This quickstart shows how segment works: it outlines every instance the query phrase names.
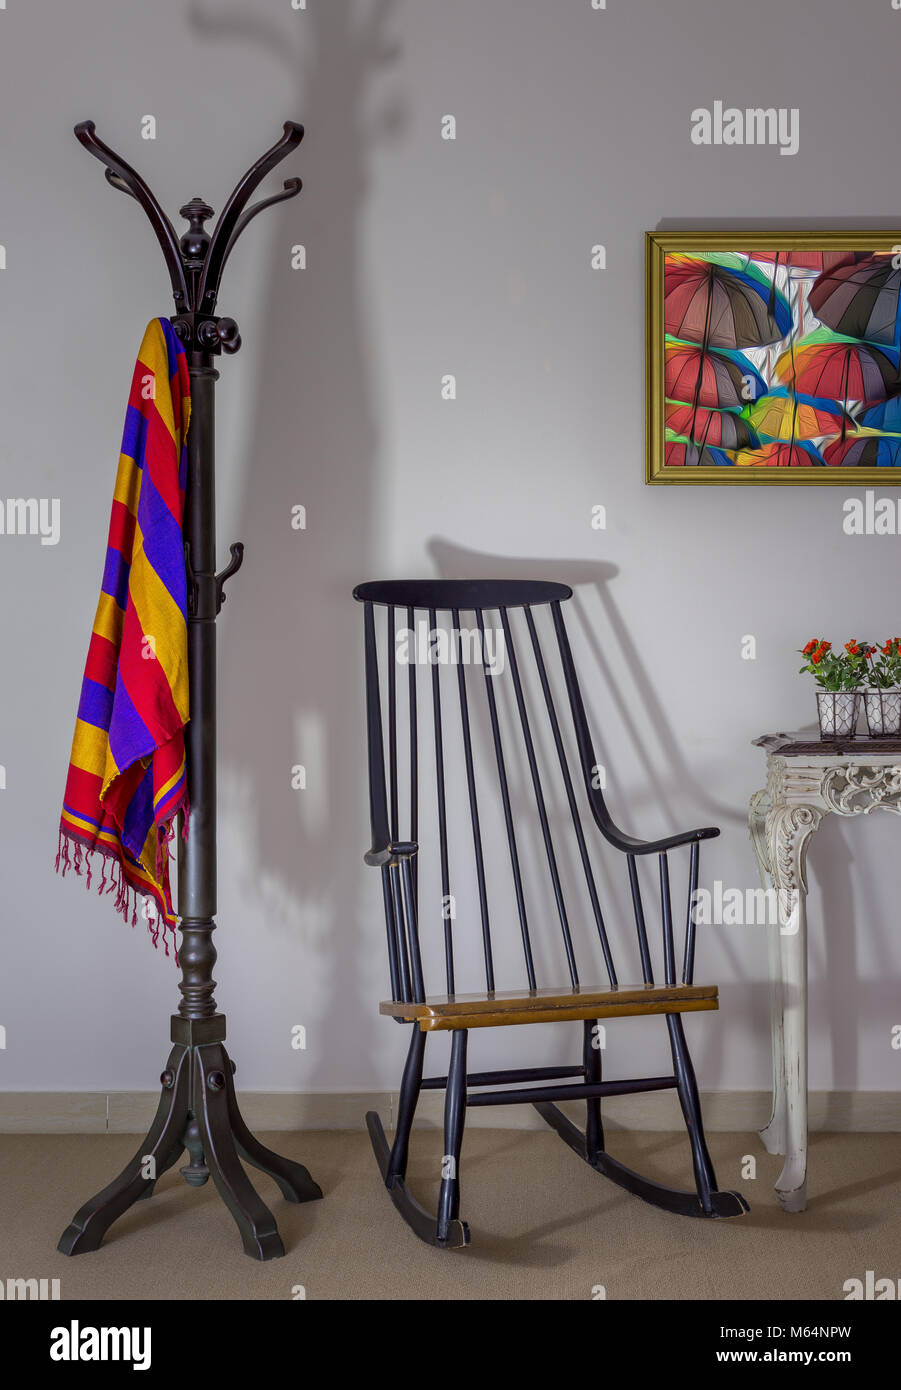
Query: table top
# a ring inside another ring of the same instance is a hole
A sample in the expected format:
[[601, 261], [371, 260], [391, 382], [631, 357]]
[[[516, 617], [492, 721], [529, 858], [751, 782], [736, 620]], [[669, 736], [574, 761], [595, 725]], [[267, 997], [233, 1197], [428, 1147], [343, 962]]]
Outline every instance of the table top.
[[863, 736], [821, 739], [816, 731], [803, 730], [793, 732], [764, 734], [753, 740], [753, 744], [764, 749], [768, 755], [777, 755], [781, 757], [842, 757], [856, 760], [876, 756], [901, 756], [901, 737], [874, 738]]

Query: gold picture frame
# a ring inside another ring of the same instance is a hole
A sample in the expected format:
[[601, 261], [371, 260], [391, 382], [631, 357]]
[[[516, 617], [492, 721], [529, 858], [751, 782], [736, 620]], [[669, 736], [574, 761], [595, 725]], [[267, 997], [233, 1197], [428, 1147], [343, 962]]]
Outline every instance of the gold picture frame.
[[[653, 484], [844, 485], [901, 484], [901, 344], [888, 342], [888, 332], [901, 332], [901, 307], [897, 313], [897, 327], [890, 328], [890, 313], [901, 283], [901, 231], [738, 231], [646, 232], [646, 483]], [[727, 341], [737, 318], [752, 319], [747, 303], [738, 303], [739, 316], [729, 311], [736, 296], [755, 301], [750, 307], [760, 319], [763, 281], [771, 280], [765, 313], [772, 332], [788, 327], [786, 338], [717, 350], [709, 341], [714, 275], [697, 291], [690, 278], [702, 261], [717, 267], [717, 329]], [[882, 295], [877, 338], [839, 331], [817, 317], [804, 294], [822, 277], [817, 304], [832, 321], [871, 331], [877, 311], [865, 318], [870, 301]], [[747, 360], [752, 372], [742, 374], [747, 404], [721, 399], [734, 390], [738, 359]], [[682, 279], [666, 305], [670, 325], [680, 333], [666, 332], [664, 279], [668, 268]], [[846, 387], [843, 399], [805, 386], [834, 380], [839, 373]], [[879, 288], [867, 296], [870, 258], [892, 258], [872, 272]], [[708, 309], [701, 341], [698, 301], [706, 292]], [[716, 446], [712, 437], [733, 441], [740, 431], [747, 443]], [[854, 381], [867, 390], [863, 398], [853, 398], [847, 388]], [[772, 434], [783, 409], [792, 426]], [[695, 359], [698, 364], [693, 400], [681, 400], [689, 394]], [[706, 370], [713, 360], [725, 386]], [[769, 373], [750, 360], [772, 362]], [[856, 460], [850, 465], [828, 461], [846, 457]], [[771, 427], [765, 432], [754, 427], [761, 419]], [[811, 467], [796, 463], [810, 453]], [[807, 430], [796, 433], [802, 413]], [[863, 282], [864, 295], [856, 298], [858, 282]], [[854, 273], [853, 284], [838, 283]], [[822, 436], [809, 433], [823, 425]]]

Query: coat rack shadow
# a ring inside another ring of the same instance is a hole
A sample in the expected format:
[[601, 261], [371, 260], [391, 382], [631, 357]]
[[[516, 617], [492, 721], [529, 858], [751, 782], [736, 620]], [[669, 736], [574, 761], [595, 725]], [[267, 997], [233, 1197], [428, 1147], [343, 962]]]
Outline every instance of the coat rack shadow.
[[[362, 234], [372, 157], [403, 130], [404, 105], [388, 78], [402, 55], [392, 28], [398, 0], [377, 0], [363, 12], [349, 0], [330, 0], [280, 24], [241, 7], [193, 3], [191, 26], [212, 45], [254, 46], [277, 61], [280, 90], [287, 68], [306, 131], [303, 163], [304, 193], [291, 209], [273, 213], [271, 267], [259, 321], [265, 330], [252, 344], [254, 381], [251, 455], [236, 462], [240, 473], [236, 526], [247, 543], [243, 583], [229, 604], [221, 657], [223, 822], [237, 855], [224, 882], [245, 912], [279, 943], [296, 943], [303, 979], [289, 978], [275, 991], [264, 1023], [272, 1048], [282, 1047], [297, 1019], [297, 994], [321, 1002], [316, 1045], [304, 1054], [298, 1091], [336, 1089], [334, 1058], [347, 1052], [347, 1016], [354, 1018], [354, 1050], [361, 1059], [372, 1054], [379, 1021], [361, 963], [359, 878], [347, 870], [348, 825], [358, 825], [361, 872], [366, 829], [360, 744], [347, 734], [363, 728], [359, 614], [350, 597], [353, 584], [368, 571], [375, 541], [372, 517], [377, 495], [381, 441], [366, 318]], [[306, 246], [307, 270], [292, 271], [289, 252], [296, 242]], [[294, 506], [305, 507], [306, 529], [291, 529]], [[292, 788], [292, 771], [302, 766], [305, 788]]]

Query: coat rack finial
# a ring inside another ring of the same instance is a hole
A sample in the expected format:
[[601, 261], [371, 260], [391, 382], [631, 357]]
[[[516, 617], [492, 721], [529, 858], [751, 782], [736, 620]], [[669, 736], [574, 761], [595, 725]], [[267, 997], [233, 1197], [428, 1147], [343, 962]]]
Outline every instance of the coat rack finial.
[[80, 143], [105, 165], [107, 181], [120, 191], [127, 193], [142, 205], [161, 246], [169, 274], [176, 310], [172, 320], [176, 333], [186, 347], [205, 353], [236, 352], [242, 343], [236, 322], [217, 316], [215, 310], [223, 268], [235, 244], [251, 220], [265, 208], [300, 194], [302, 184], [299, 178], [286, 180], [282, 190], [244, 211], [251, 196], [265, 176], [303, 140], [304, 128], [298, 122], [285, 121], [282, 137], [249, 168], [233, 190], [211, 234], [204, 225], [214, 214], [213, 208], [197, 195], [179, 210], [190, 226], [180, 238], [147, 184], [126, 161], [98, 138], [94, 121], [87, 120], [75, 125], [74, 132]]

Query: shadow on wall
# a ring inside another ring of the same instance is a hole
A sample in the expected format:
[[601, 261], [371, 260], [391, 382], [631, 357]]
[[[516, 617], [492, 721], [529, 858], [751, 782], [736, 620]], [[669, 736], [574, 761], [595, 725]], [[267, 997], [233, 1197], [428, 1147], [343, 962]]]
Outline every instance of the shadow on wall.
[[[566, 582], [574, 591], [568, 610], [570, 632], [578, 629], [592, 660], [590, 666], [576, 658], [598, 757], [608, 769], [616, 765], [616, 751], [605, 739], [605, 709], [615, 708], [645, 777], [647, 789], [626, 807], [611, 798], [610, 813], [627, 831], [643, 836], [642, 803], [650, 794], [666, 811], [666, 824], [674, 830], [687, 828], [687, 805], [701, 807], [711, 823], [746, 833], [746, 808], [717, 802], [686, 760], [664, 710], [665, 690], [655, 688], [610, 590], [619, 571], [613, 564], [594, 561], [512, 558], [471, 550], [434, 537], [427, 548], [440, 577], [529, 578]], [[858, 930], [879, 923], [879, 904], [872, 880], [860, 875], [856, 886], [853, 877], [854, 854], [847, 840], [849, 827], [828, 815], [813, 838], [807, 876], [813, 871], [821, 883], [821, 921], [813, 920], [809, 940], [810, 973], [814, 982], [813, 1007], [822, 1009], [825, 1048], [830, 1054], [833, 1090], [866, 1088], [868, 1078], [860, 1072], [860, 1019], [843, 1006], [848, 984], [859, 977]], [[881, 967], [872, 986], [873, 1006], [888, 1009], [888, 992], [896, 991], [886, 932], [872, 932]], [[721, 1080], [723, 1057], [711, 1030], [705, 1030], [695, 1054], [709, 1085]], [[767, 1012], [766, 985], [760, 979], [741, 984], [745, 999], [753, 992], [752, 1014], [760, 1018]], [[720, 943], [738, 982], [746, 969], [724, 935]], [[747, 886], [756, 887], [757, 879], [750, 847], [747, 857]], [[633, 705], [619, 673], [627, 671], [631, 688], [638, 692], [638, 703]], [[646, 742], [646, 728], [654, 730], [654, 743]]]
[[[746, 808], [718, 802], [687, 760], [665, 711], [666, 692], [649, 674], [610, 589], [620, 570], [608, 562], [504, 557], [464, 548], [439, 538], [432, 538], [427, 549], [440, 577], [529, 578], [563, 582], [574, 590], [566, 612], [568, 630], [577, 640], [576, 660], [597, 756], [609, 772], [617, 767], [618, 747], [609, 738], [609, 710], [615, 709], [620, 727], [625, 730], [629, 754], [637, 758], [644, 783], [627, 801], [610, 795], [609, 812], [624, 831], [643, 837], [690, 828], [689, 823], [735, 828], [747, 836]], [[725, 1055], [714, 1029], [706, 1028], [694, 1041], [696, 1060], [709, 1085], [721, 1082]], [[614, 852], [597, 856], [615, 875], [606, 885], [617, 897], [606, 904], [606, 911], [618, 900], [623, 917], [618, 936], [630, 938], [633, 931], [631, 911], [622, 901], [624, 874], [616, 875], [618, 855]], [[742, 984], [744, 999], [758, 1018], [766, 1017], [767, 984], [762, 979]], [[719, 942], [736, 981], [742, 979], [744, 965], [724, 934]], [[644, 897], [649, 923], [656, 923], [660, 902], [645, 871]], [[665, 813], [661, 822], [649, 823], [643, 811], [651, 802]], [[757, 882], [749, 845], [748, 854], [748, 883]], [[673, 854], [673, 872], [683, 873], [686, 863]], [[699, 960], [698, 979], [704, 980], [703, 951]], [[534, 813], [534, 804], [521, 808], [526, 816]]]
[[[257, 45], [291, 66], [297, 91], [283, 115], [302, 120], [306, 133], [297, 167], [305, 188], [290, 214], [276, 212], [275, 238], [285, 254], [274, 259], [262, 315], [266, 331], [254, 348], [257, 376], [252, 458], [247, 462], [237, 517], [248, 550], [244, 571], [229, 606], [241, 643], [223, 643], [221, 674], [223, 716], [222, 795], [240, 797], [241, 864], [228, 866], [267, 932], [300, 941], [315, 997], [334, 1001], [340, 987], [343, 1017], [362, 1015], [375, 1028], [371, 981], [359, 977], [357, 874], [347, 872], [345, 820], [359, 821], [360, 860], [365, 844], [362, 750], [362, 649], [360, 612], [351, 599], [352, 584], [371, 569], [379, 433], [372, 396], [361, 291], [361, 227], [367, 190], [367, 164], [378, 141], [396, 136], [404, 118], [395, 105], [373, 115], [373, 90], [400, 55], [390, 32], [396, 0], [376, 0], [364, 13], [350, 0], [329, 0], [310, 9], [299, 32], [236, 7], [232, 14], [197, 4], [192, 12], [192, 26], [205, 40]], [[299, 278], [288, 266], [289, 228], [300, 227], [310, 269]], [[291, 785], [292, 766], [306, 767], [306, 790], [299, 794]], [[292, 530], [292, 507], [306, 507], [307, 529]], [[311, 1071], [304, 1084], [315, 1089], [318, 1077]]]
[[[303, 120], [307, 131], [298, 165], [306, 190], [297, 203], [273, 213], [279, 245], [290, 245], [287, 228], [301, 226], [311, 271], [287, 289], [285, 262], [274, 263], [263, 306], [266, 333], [254, 347], [257, 381], [252, 460], [248, 461], [238, 516], [248, 552], [241, 584], [234, 587], [229, 608], [242, 641], [222, 645], [223, 747], [223, 788], [242, 797], [242, 898], [255, 901], [269, 932], [300, 938], [320, 996], [337, 999], [377, 1030], [372, 982], [361, 977], [358, 962], [358, 874], [346, 872], [347, 807], [365, 845], [361, 624], [350, 588], [374, 572], [373, 518], [380, 441], [370, 371], [360, 278], [368, 161], [377, 143], [403, 132], [404, 110], [389, 99], [380, 116], [370, 114], [401, 54], [393, 33], [397, 0], [375, 0], [365, 9], [351, 0], [331, 0], [309, 8], [300, 31], [253, 13], [236, 3], [232, 14], [197, 2], [190, 13], [194, 31], [209, 41], [257, 46], [291, 72], [296, 94], [282, 115]], [[581, 671], [602, 761], [614, 767], [617, 753], [604, 739], [604, 709], [614, 708], [642, 771], [644, 787], [631, 807], [611, 807], [640, 833], [643, 805], [655, 800], [675, 827], [684, 823], [686, 803], [703, 809], [703, 818], [743, 831], [745, 807], [719, 803], [685, 757], [665, 712], [666, 691], [655, 688], [611, 592], [616, 566], [588, 561], [504, 557], [477, 552], [435, 537], [427, 548], [435, 573], [442, 577], [527, 575], [570, 583], [576, 592], [570, 611], [593, 668]], [[851, 915], [845, 862], [835, 833], [828, 876], [830, 981], [845, 979], [855, 960], [853, 943], [841, 935]], [[306, 765], [309, 791], [301, 797], [289, 785], [294, 763]], [[308, 528], [300, 537], [290, 527], [291, 508], [299, 502], [307, 508]], [[832, 1041], [837, 1050], [856, 1046], [849, 1033]], [[618, 671], [625, 670], [636, 697], [624, 688]], [[704, 1070], [719, 1071], [713, 1055]]]
[[[566, 614], [590, 653], [594, 669], [579, 668], [597, 751], [608, 770], [616, 767], [616, 752], [605, 741], [605, 709], [614, 708], [628, 736], [630, 751], [637, 757], [646, 781], [646, 796], [662, 807], [673, 830], [685, 828], [686, 802], [704, 809], [714, 824], [745, 819], [733, 806], [717, 802], [686, 760], [665, 711], [665, 691], [655, 688], [610, 590], [619, 570], [614, 564], [592, 560], [509, 558], [471, 550], [434, 537], [427, 546], [437, 572], [441, 577], [528, 578], [565, 582], [575, 591]], [[642, 835], [641, 811], [610, 806], [615, 819], [626, 822], [623, 828]], [[592, 610], [597, 603], [604, 628], [616, 644], [605, 648], [600, 637], [600, 625]], [[617, 671], [626, 671], [639, 700], [635, 706]], [[656, 746], [647, 741], [647, 728], [653, 729]]]

